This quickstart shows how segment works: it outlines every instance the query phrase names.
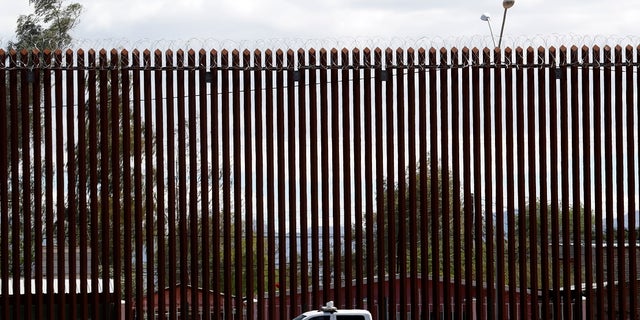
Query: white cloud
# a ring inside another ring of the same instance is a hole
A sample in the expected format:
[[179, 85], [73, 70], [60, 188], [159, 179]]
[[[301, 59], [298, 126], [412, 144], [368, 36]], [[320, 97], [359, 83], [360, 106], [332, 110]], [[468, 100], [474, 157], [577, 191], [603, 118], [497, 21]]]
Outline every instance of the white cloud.
[[8, 1], [2, 5], [2, 10], [0, 10], [0, 41], [7, 41], [13, 38], [14, 33], [16, 28], [16, 21], [21, 14], [29, 14], [29, 6], [27, 1]]
[[[77, 39], [88, 40], [124, 39], [134, 42], [141, 39], [168, 40], [208, 39], [261, 40], [278, 38], [293, 39], [327, 39], [343, 37], [398, 38], [488, 36], [489, 32], [485, 23], [478, 18], [486, 11], [491, 14], [495, 34], [499, 32], [503, 10], [499, 0], [458, 0], [442, 2], [403, 0], [348, 0], [306, 1], [278, 0], [269, 2], [256, 0], [223, 0], [214, 2], [201, 0], [168, 1], [116, 0], [93, 0], [81, 2], [85, 9], [74, 35]], [[617, 35], [622, 36], [638, 34], [636, 19], [640, 14], [640, 4], [633, 0], [620, 0], [614, 5], [603, 5], [602, 1], [590, 0], [575, 1], [519, 0], [513, 8], [509, 9], [506, 24], [505, 37], [562, 34], [597, 35]], [[5, 42], [12, 38], [17, 16], [31, 12], [27, 1], [13, 1], [4, 5], [0, 17], [0, 41]]]

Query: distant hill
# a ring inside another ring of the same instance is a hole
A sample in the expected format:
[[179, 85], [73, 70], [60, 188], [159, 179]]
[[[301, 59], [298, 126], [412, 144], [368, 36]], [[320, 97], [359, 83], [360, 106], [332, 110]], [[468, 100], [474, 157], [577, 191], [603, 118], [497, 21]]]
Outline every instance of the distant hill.
[[[640, 211], [636, 210], [635, 213], [635, 227], [636, 229], [640, 227]], [[624, 217], [623, 226], [624, 224], [624, 229], [627, 230], [629, 229], [629, 218], [628, 214], [625, 214]], [[614, 229], [618, 230], [617, 229], [619, 224], [618, 223], [617, 216], [614, 216], [613, 222], [614, 226]], [[603, 223], [605, 223], [604, 220]]]

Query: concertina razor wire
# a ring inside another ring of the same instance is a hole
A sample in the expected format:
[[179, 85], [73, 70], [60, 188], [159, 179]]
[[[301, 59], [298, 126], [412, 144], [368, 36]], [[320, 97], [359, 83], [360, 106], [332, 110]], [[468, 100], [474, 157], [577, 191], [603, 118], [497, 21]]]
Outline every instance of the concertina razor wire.
[[[6, 48], [0, 58], [0, 69], [42, 68], [47, 69], [109, 69], [156, 69], [160, 68], [245, 70], [320, 69], [369, 69], [382, 68], [401, 69], [412, 68], [423, 70], [448, 68], [481, 67], [505, 68], [511, 66], [529, 68], [576, 66], [595, 68], [611, 66], [637, 66], [640, 49], [640, 36], [593, 35], [554, 35], [506, 37], [502, 49], [493, 48], [490, 36], [426, 37], [416, 39], [404, 38], [383, 38], [350, 37], [318, 39], [304, 39], [298, 38], [280, 39], [244, 40], [190, 39], [186, 40], [130, 40], [124, 39], [76, 40], [67, 48], [46, 49], [32, 48], [24, 54], [24, 49], [7, 47], [10, 42], [0, 38], [0, 46]], [[613, 54], [610, 62], [603, 62], [602, 56], [606, 50], [623, 54], [619, 59]], [[380, 61], [366, 61], [365, 51], [370, 51], [371, 60], [377, 53]], [[311, 54], [316, 56], [316, 64], [312, 65], [301, 61], [308, 61]], [[558, 54], [566, 50], [566, 60], [562, 63]], [[353, 64], [355, 54], [365, 63]], [[436, 62], [429, 62], [429, 56], [435, 52]], [[228, 64], [222, 67], [223, 56], [228, 56]], [[420, 53], [427, 56], [424, 62], [418, 61]], [[239, 56], [239, 64], [232, 61], [234, 56]], [[118, 64], [111, 63], [117, 54]], [[326, 58], [326, 63], [320, 63], [323, 54]], [[96, 57], [93, 63], [89, 61], [92, 54]], [[529, 56], [532, 50], [534, 57], [532, 62]], [[181, 57], [185, 62], [179, 67]], [[468, 52], [468, 57], [464, 57], [464, 52]]]

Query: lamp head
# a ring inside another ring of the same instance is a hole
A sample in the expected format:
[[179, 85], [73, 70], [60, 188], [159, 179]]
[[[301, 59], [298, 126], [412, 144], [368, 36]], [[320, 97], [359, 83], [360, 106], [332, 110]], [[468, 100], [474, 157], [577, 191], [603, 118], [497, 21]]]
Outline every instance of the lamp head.
[[488, 21], [490, 20], [490, 16], [489, 13], [483, 13], [480, 18], [483, 21]]
[[514, 5], [515, 1], [516, 0], [503, 0], [503, 7], [504, 9], [508, 9], [510, 8]]

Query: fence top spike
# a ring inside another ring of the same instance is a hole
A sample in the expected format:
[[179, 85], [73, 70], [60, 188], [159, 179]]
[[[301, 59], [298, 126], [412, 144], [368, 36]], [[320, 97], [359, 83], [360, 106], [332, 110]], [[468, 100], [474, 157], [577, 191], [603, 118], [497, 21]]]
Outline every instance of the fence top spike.
[[589, 46], [587, 46], [586, 44], [582, 46], [581, 49], [583, 56], [588, 57], [589, 53], [588, 50], [589, 52]]

